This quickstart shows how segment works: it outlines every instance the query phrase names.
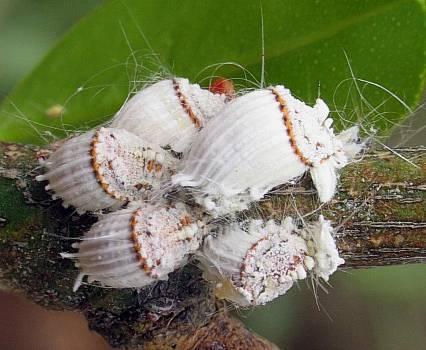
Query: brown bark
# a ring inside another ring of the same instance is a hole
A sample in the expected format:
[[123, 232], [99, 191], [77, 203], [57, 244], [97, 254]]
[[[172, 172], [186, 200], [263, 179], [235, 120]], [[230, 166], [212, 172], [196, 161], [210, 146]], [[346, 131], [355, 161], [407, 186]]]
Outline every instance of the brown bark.
[[[341, 255], [346, 261], [345, 266], [356, 268], [411, 263], [425, 263], [426, 257], [426, 149], [421, 148], [395, 150], [398, 154], [388, 151], [375, 151], [365, 155], [361, 161], [349, 165], [342, 171], [339, 189], [331, 203], [322, 206], [319, 212], [333, 221], [338, 230], [336, 240]], [[318, 215], [318, 209], [320, 205], [307, 178], [302, 184], [296, 187], [279, 189], [280, 196], [272, 196], [262, 203], [260, 212], [263, 217], [279, 217], [284, 213], [288, 215], [305, 215], [308, 220], [311, 212], [315, 212], [312, 216]], [[415, 165], [409, 164], [408, 159]]]
[[[52, 201], [41, 185], [33, 179], [40, 171], [36, 155], [44, 152], [36, 147], [0, 143], [0, 281], [5, 287], [22, 293], [40, 304], [52, 309], [80, 310], [87, 316], [90, 326], [106, 337], [112, 346], [144, 345], [147, 349], [192, 349], [232, 348], [229, 342], [244, 341], [253, 349], [273, 349], [271, 345], [245, 330], [237, 321], [230, 319], [224, 311], [223, 304], [216, 301], [208, 284], [203, 281], [197, 268], [191, 265], [172, 274], [169, 280], [138, 292], [133, 290], [118, 290], [84, 287], [76, 293], [71, 292], [76, 272], [72, 263], [59, 257], [59, 252], [70, 251], [73, 239], [81, 235], [97, 219], [89, 215], [78, 216], [70, 209], [63, 209], [59, 201]], [[346, 262], [346, 267], [367, 267], [392, 264], [421, 263], [426, 261], [425, 185], [426, 171], [425, 148], [396, 150], [418, 166], [413, 166], [393, 153], [386, 151], [376, 151], [364, 156], [362, 160], [346, 167], [342, 173], [340, 187], [335, 199], [317, 210], [319, 204], [308, 177], [296, 186], [280, 188], [250, 211], [248, 215], [277, 218], [287, 215], [301, 215], [308, 219], [322, 213], [339, 227], [337, 238], [338, 247]]]

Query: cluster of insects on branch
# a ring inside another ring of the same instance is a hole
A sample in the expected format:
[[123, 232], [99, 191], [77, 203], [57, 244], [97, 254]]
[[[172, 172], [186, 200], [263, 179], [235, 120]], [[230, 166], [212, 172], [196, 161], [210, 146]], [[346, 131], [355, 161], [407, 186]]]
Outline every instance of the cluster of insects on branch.
[[84, 281], [114, 288], [140, 288], [168, 278], [169, 274], [195, 257], [204, 271], [203, 276], [214, 284], [217, 296], [243, 306], [264, 304], [283, 294], [297, 281], [311, 276], [325, 280], [344, 262], [339, 256], [334, 240], [332, 224], [322, 216], [316, 221], [299, 226], [294, 218], [287, 217], [280, 222], [257, 219], [236, 220], [237, 214], [261, 199], [275, 187], [298, 179], [308, 170], [322, 203], [333, 199], [338, 181], [338, 171], [350, 162], [362, 148], [356, 126], [335, 135], [327, 105], [319, 98], [312, 107], [293, 97], [290, 91], [281, 85], [258, 89], [237, 96], [230, 81], [219, 78], [206, 90], [182, 77], [160, 80], [141, 90], [126, 102], [106, 126], [72, 137], [42, 162], [46, 170], [37, 180], [49, 182], [46, 188], [66, 206], [74, 206], [78, 212], [103, 212], [99, 220], [73, 247], [79, 251], [62, 255], [73, 260], [80, 271], [73, 288], [77, 290]]

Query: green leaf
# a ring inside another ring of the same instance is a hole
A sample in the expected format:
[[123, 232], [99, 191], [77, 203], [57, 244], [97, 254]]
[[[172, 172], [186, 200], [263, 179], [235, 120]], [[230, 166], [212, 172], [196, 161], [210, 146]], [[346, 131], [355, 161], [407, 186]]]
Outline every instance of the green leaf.
[[[261, 79], [262, 41], [260, 2], [243, 0], [175, 1], [157, 1], [124, 0], [108, 2], [75, 26], [29, 76], [19, 84], [0, 108], [0, 139], [31, 143], [50, 142], [49, 136], [62, 137], [73, 131], [89, 128], [110, 118], [130, 93], [165, 70], [208, 86], [208, 76], [217, 74], [236, 79], [238, 86], [258, 87]], [[283, 84], [292, 90], [295, 95], [309, 103], [313, 103], [319, 92], [334, 112], [337, 127], [344, 125], [348, 120], [360, 123], [367, 128], [374, 127], [384, 133], [395, 123], [399, 123], [418, 103], [423, 91], [425, 79], [425, 3], [418, 0], [348, 0], [296, 1], [267, 0], [263, 2], [265, 50], [265, 79], [267, 84]], [[252, 76], [236, 65], [204, 68], [221, 62], [236, 62], [254, 75]]]

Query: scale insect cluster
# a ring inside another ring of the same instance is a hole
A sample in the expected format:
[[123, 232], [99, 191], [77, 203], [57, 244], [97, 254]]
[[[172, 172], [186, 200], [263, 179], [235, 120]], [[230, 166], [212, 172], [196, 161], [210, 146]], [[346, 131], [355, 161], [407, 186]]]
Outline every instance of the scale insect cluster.
[[[62, 253], [63, 257], [73, 259], [80, 272], [73, 289], [77, 290], [86, 277], [88, 282], [116, 288], [140, 288], [168, 277], [169, 273], [182, 266], [193, 256], [199, 260], [207, 279], [214, 281], [217, 295], [243, 306], [264, 304], [285, 293], [297, 281], [311, 275], [326, 281], [343, 261], [339, 256], [333, 237], [332, 224], [323, 217], [300, 228], [289, 217], [280, 223], [255, 219], [238, 222], [234, 213], [247, 208], [249, 204], [260, 199], [275, 186], [295, 180], [309, 170], [321, 202], [332, 200], [337, 187], [338, 173], [362, 148], [356, 126], [335, 135], [327, 105], [319, 98], [313, 108], [295, 98], [282, 85], [256, 90], [236, 98], [228, 80], [214, 83], [208, 91], [179, 77], [160, 81], [142, 90], [126, 102], [112, 120], [108, 128], [101, 128], [69, 139], [43, 163], [47, 171], [37, 179], [50, 181], [46, 188], [62, 199], [65, 206], [72, 205], [80, 212], [103, 212], [99, 221], [73, 246], [78, 252]], [[226, 215], [227, 220], [212, 220]], [[193, 205], [184, 204], [188, 199]]]

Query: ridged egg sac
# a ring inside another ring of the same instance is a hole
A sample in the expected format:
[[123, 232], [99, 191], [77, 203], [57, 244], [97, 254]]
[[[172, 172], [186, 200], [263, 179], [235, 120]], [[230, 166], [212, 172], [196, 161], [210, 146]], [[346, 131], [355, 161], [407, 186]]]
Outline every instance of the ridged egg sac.
[[181, 203], [177, 203], [173, 205], [163, 204], [143, 203], [104, 216], [85, 234], [80, 243], [76, 243], [72, 246], [78, 249], [78, 253], [61, 253], [63, 257], [73, 259], [80, 272], [73, 289], [77, 290], [86, 275], [88, 283], [97, 281], [103, 286], [118, 288], [140, 288], [160, 280], [166, 280], [169, 273], [186, 263], [189, 255], [199, 247], [204, 231], [204, 224], [202, 218], [196, 216], [188, 207]]
[[332, 119], [328, 118], [329, 110], [325, 103], [319, 99], [313, 107], [308, 106], [291, 95], [290, 91], [281, 86], [253, 91], [230, 101], [222, 111], [200, 132], [184, 162], [184, 166], [172, 179], [173, 183], [193, 189], [195, 199], [214, 215], [220, 215], [239, 210], [245, 209], [250, 202], [261, 199], [271, 188], [297, 178], [309, 169], [321, 202], [328, 202], [334, 194], [337, 182], [336, 169], [343, 167], [349, 161], [348, 157], [352, 156], [360, 150], [361, 146], [356, 144], [358, 131], [356, 127], [347, 130], [342, 136], [335, 136], [331, 127]]
[[212, 281], [215, 285], [216, 296], [229, 300], [241, 306], [262, 305], [286, 293], [293, 285], [295, 281], [305, 279], [309, 273], [327, 281], [329, 277], [344, 261], [339, 256], [332, 236], [333, 232], [330, 223], [321, 217], [319, 221], [308, 225], [304, 228], [300, 229], [295, 226], [291, 218], [287, 218], [279, 224], [273, 221], [251, 220], [241, 223], [235, 223], [219, 228], [217, 234], [206, 237], [201, 251], [198, 255], [206, 279]]
[[265, 223], [260, 220], [252, 220], [247, 223], [235, 223], [220, 229], [216, 237], [212, 236], [206, 237], [200, 256], [200, 260], [204, 270], [206, 279], [214, 281], [216, 286], [216, 295], [220, 298], [228, 299], [241, 306], [256, 305], [262, 305], [285, 293], [293, 284], [295, 280], [306, 278], [306, 272], [303, 263], [307, 249], [304, 239], [292, 233], [294, 229], [292, 222], [288, 219], [281, 228], [272, 221]]
[[191, 144], [195, 136], [208, 120], [218, 113], [225, 106], [226, 94], [216, 94], [202, 88], [198, 85], [189, 83], [188, 79], [174, 78], [160, 81], [141, 90], [126, 102], [113, 118], [111, 126], [128, 130], [150, 142], [164, 147], [169, 146], [174, 152], [185, 152]]
[[47, 168], [46, 174], [38, 176], [36, 180], [49, 182], [45, 189], [54, 191], [54, 198], [62, 198], [64, 207], [71, 205], [75, 207], [79, 213], [109, 208], [116, 209], [130, 201], [150, 198], [155, 190], [159, 189], [163, 183], [169, 180], [174, 169], [176, 160], [160, 147], [147, 143], [142, 139], [125, 130], [110, 128], [101, 128], [96, 131], [91, 131], [68, 140], [42, 164]]

